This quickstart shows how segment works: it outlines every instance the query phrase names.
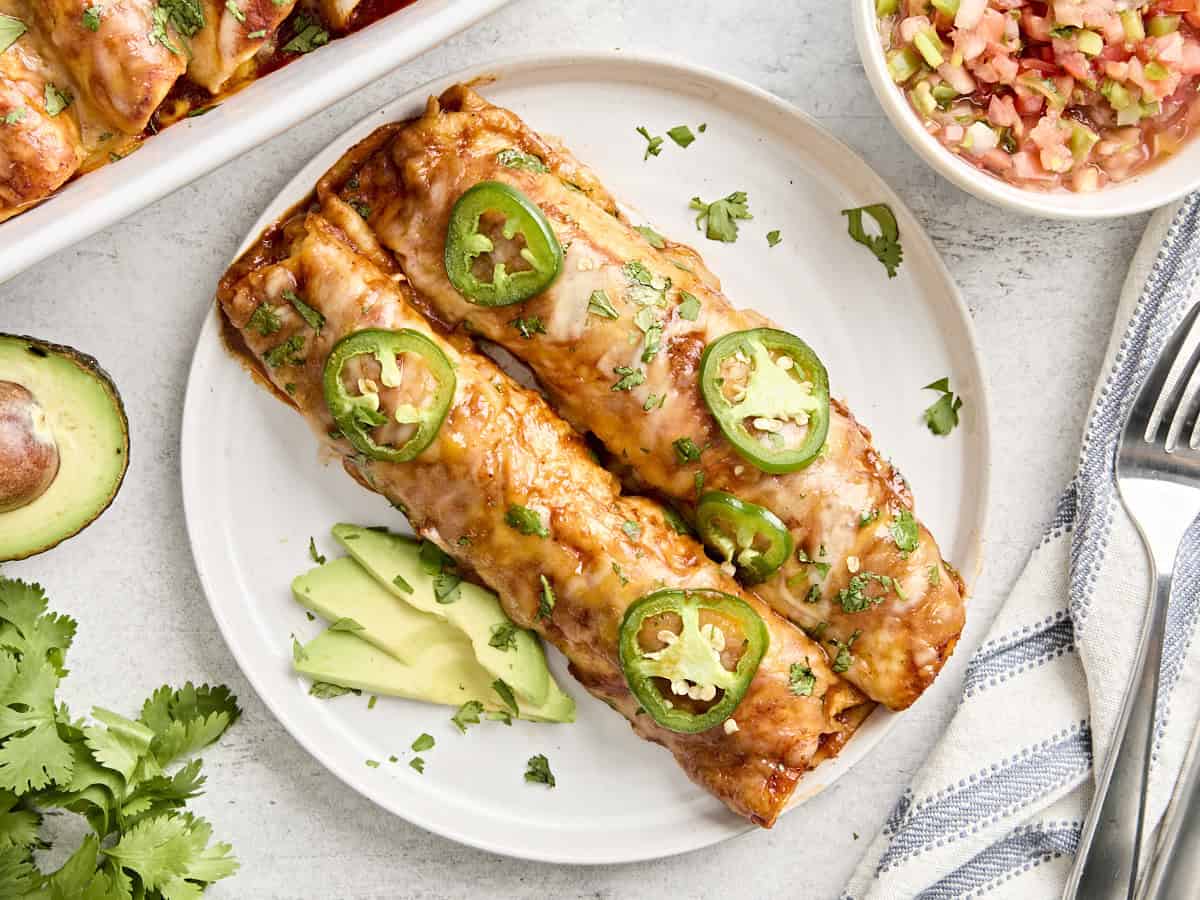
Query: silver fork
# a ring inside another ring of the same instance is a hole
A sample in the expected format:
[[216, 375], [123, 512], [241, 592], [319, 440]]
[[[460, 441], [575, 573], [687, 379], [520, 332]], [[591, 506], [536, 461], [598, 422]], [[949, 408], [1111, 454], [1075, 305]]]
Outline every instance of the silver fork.
[[1200, 393], [1200, 346], [1190, 347], [1188, 338], [1200, 313], [1200, 305], [1187, 313], [1140, 390], [1126, 422], [1116, 457], [1117, 484], [1122, 502], [1137, 527], [1150, 558], [1153, 589], [1117, 725], [1113, 746], [1096, 781], [1096, 792], [1083, 829], [1064, 898], [1133, 898], [1139, 874], [1140, 854], [1146, 830], [1146, 798], [1165, 625], [1177, 552], [1185, 533], [1200, 512], [1200, 433], [1196, 427]]

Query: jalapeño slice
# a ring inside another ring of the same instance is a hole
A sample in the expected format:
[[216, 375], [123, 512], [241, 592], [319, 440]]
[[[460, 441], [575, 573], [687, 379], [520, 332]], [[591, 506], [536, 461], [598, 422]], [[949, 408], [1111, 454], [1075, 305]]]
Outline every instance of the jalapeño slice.
[[[646, 712], [661, 726], [678, 733], [697, 733], [711, 729], [729, 718], [742, 700], [769, 645], [769, 632], [761, 617], [743, 600], [716, 590], [663, 589], [637, 599], [627, 610], [619, 632], [619, 657], [628, 686]], [[722, 652], [739, 644], [742, 648], [734, 669], [727, 669], [722, 661]], [[661, 648], [647, 651], [644, 641], [648, 638]], [[701, 613], [708, 613], [708, 621], [701, 625]]]
[[[375, 460], [394, 462], [408, 462], [423, 451], [435, 438], [451, 406], [456, 386], [456, 378], [452, 365], [440, 348], [424, 334], [410, 329], [399, 330], [367, 329], [347, 335], [335, 345], [324, 367], [323, 386], [326, 404], [340, 431], [358, 451]], [[387, 388], [399, 387], [402, 381], [400, 360], [406, 353], [419, 357], [436, 385], [420, 407], [403, 403], [390, 417], [381, 409], [380, 396], [376, 390], [363, 390], [364, 379], [359, 379], [360, 393], [351, 395], [343, 376], [346, 365], [356, 356], [372, 356], [380, 366], [380, 382]], [[378, 444], [371, 435], [372, 430], [394, 420], [396, 424], [413, 426], [412, 434], [400, 445]]]
[[765, 581], [778, 570], [791, 555], [793, 542], [785, 524], [769, 509], [744, 501], [729, 493], [715, 491], [704, 494], [699, 500], [696, 513], [697, 530], [704, 543], [719, 553], [725, 561], [732, 562], [746, 581], [753, 583]]
[[[562, 269], [563, 251], [545, 216], [533, 201], [516, 189], [502, 182], [486, 181], [469, 188], [457, 201], [452, 211], [445, 242], [444, 261], [446, 273], [453, 286], [471, 303], [488, 307], [504, 306], [524, 301], [547, 289]], [[485, 254], [491, 254], [492, 268], [491, 281], [484, 281], [476, 271], [477, 259]], [[506, 249], [520, 259], [522, 267], [512, 272], [501, 258], [501, 251]], [[486, 227], [485, 215], [503, 223], [491, 237], [480, 228]], [[502, 248], [497, 248], [497, 238], [504, 241]], [[523, 246], [516, 239], [520, 236]]]
[[740, 455], [761, 470], [774, 474], [796, 471], [813, 462], [824, 444], [829, 426], [829, 394], [827, 373], [819, 358], [803, 340], [786, 332], [767, 327], [728, 334], [708, 345], [701, 360], [701, 392], [720, 429]]

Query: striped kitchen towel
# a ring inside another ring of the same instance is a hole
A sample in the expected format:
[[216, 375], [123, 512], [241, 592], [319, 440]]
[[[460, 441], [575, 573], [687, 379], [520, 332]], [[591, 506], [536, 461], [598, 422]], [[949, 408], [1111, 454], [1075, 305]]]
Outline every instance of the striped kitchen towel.
[[[1077, 474], [1060, 499], [1052, 522], [966, 670], [961, 704], [942, 739], [897, 804], [846, 889], [842, 900], [941, 900], [982, 896], [1034, 900], [1061, 896], [1092, 792], [1092, 764], [1107, 754], [1151, 587], [1148, 563], [1140, 540], [1117, 495], [1112, 462], [1125, 416], [1140, 385], [1182, 316], [1200, 297], [1200, 193], [1156, 214], [1133, 262], [1118, 310], [1112, 339], [1084, 433]], [[1200, 526], [1193, 526], [1181, 552], [1169, 615], [1151, 793], [1153, 821], [1162, 817], [1200, 711], [1200, 651], [1192, 652], [1200, 607]]]

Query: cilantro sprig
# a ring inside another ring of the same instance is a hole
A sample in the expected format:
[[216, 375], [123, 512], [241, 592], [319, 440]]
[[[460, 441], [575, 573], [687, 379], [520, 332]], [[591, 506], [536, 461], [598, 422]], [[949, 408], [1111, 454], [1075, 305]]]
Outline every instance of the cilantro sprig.
[[[74, 719], [56, 696], [76, 627], [71, 618], [48, 611], [44, 590], [38, 585], [0, 577], [0, 887], [5, 896], [84, 897], [196, 897], [209, 884], [232, 875], [239, 867], [228, 844], [213, 842], [211, 825], [185, 810], [187, 801], [199, 795], [205, 782], [201, 760], [194, 759], [172, 772], [167, 770], [218, 739], [241, 714], [235, 697], [223, 686], [161, 687], [146, 700], [136, 720], [100, 707], [93, 708], [91, 721]], [[34, 852], [47, 846], [39, 833], [43, 814], [61, 811], [81, 814], [92, 830], [59, 870], [44, 875], [34, 860]]]
[[[848, 233], [853, 240], [869, 249], [886, 269], [889, 278], [895, 278], [903, 259], [903, 251], [900, 239], [898, 223], [893, 212], [887, 204], [877, 204], [862, 207], [842, 210], [842, 214], [848, 218]], [[865, 229], [863, 219], [864, 214], [874, 220], [881, 232], [877, 235], [869, 235]]]
[[923, 415], [926, 425], [933, 434], [940, 436], [948, 436], [959, 423], [959, 412], [963, 404], [962, 399], [952, 391], [948, 377], [944, 377], [927, 385], [922, 389], [939, 392], [941, 396], [924, 411]]
[[712, 240], [730, 243], [736, 241], [738, 234], [738, 220], [749, 220], [753, 218], [749, 210], [747, 193], [743, 191], [735, 191], [726, 197], [710, 203], [705, 202], [698, 197], [693, 197], [689, 205], [691, 209], [699, 211], [696, 220], [697, 230], [704, 230], [707, 238]]

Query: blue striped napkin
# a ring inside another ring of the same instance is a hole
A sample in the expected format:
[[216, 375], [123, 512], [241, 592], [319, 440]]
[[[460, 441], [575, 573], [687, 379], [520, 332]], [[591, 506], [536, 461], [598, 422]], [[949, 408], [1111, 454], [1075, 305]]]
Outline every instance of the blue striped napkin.
[[[1160, 351], [1191, 304], [1200, 299], [1200, 193], [1156, 214], [1130, 269], [1100, 383], [1095, 388], [1076, 475], [1059, 500], [1054, 519], [967, 668], [961, 702], [949, 728], [897, 804], [843, 894], [843, 900], [939, 900], [983, 896], [1028, 900], [1061, 896], [1092, 792], [1092, 762], [1107, 754], [1147, 601], [1151, 577], [1142, 544], [1117, 495], [1112, 464], [1127, 409]], [[1181, 554], [1169, 616], [1151, 794], [1152, 820], [1161, 819], [1200, 712], [1200, 653], [1192, 652], [1200, 610], [1200, 527], [1192, 527]]]

